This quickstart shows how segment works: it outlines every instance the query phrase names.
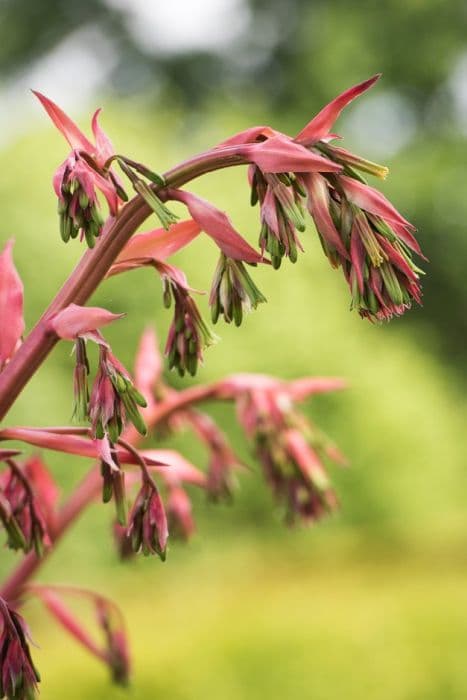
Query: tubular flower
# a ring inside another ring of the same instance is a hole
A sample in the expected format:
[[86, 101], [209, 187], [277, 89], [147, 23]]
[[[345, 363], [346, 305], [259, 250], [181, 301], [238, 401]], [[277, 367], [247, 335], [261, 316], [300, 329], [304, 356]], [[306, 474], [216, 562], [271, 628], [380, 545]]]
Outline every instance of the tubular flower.
[[413, 300], [421, 304], [420, 276], [422, 272], [412, 259], [412, 251], [422, 254], [412, 232], [414, 227], [398, 213], [385, 197], [372, 188], [351, 177], [339, 175], [326, 178], [318, 174], [304, 176], [304, 182], [309, 194], [308, 206], [314, 219], [324, 251], [335, 268], [341, 265], [352, 294], [352, 308], [357, 309], [362, 317], [378, 322], [403, 314], [411, 305]]
[[240, 326], [245, 313], [257, 308], [258, 304], [263, 303], [267, 301], [250, 276], [243, 262], [228, 257], [221, 252], [215, 272], [211, 288], [209, 303], [211, 307], [211, 315], [213, 323], [216, 323], [220, 315], [224, 316], [225, 321], [229, 323], [233, 320], [236, 326]]
[[[74, 376], [75, 404], [74, 415], [78, 418], [90, 418], [94, 437], [101, 440], [108, 434], [112, 442], [116, 442], [122, 431], [125, 420], [129, 419], [141, 434], [146, 435], [146, 427], [137, 407], [147, 406], [146, 400], [134, 385], [127, 370], [115, 357], [98, 329], [122, 317], [122, 314], [115, 314], [98, 307], [83, 307], [72, 304], [53, 316], [49, 322], [49, 329], [62, 339], [75, 341], [76, 361]], [[85, 340], [93, 340], [99, 346], [99, 365], [90, 396], [88, 394], [87, 378], [89, 367], [86, 352]]]
[[0, 614], [2, 626], [0, 638], [0, 697], [9, 700], [32, 700], [36, 697], [37, 685], [40, 681], [40, 676], [32, 661], [29, 646], [27, 641], [28, 635], [26, 625], [22, 617], [8, 606], [4, 600], [0, 598]]
[[57, 128], [67, 140], [72, 149], [71, 153], [57, 170], [53, 179], [53, 186], [58, 198], [58, 209], [60, 220], [60, 233], [64, 242], [81, 234], [81, 239], [85, 238], [89, 247], [93, 247], [102, 230], [103, 220], [100, 213], [96, 190], [100, 191], [106, 198], [111, 215], [117, 214], [122, 189], [116, 176], [107, 166], [107, 162], [115, 153], [110, 141], [98, 123], [99, 109], [95, 113], [92, 120], [92, 129], [95, 140], [94, 144], [84, 135], [73, 121], [54, 103], [39, 92], [33, 91]]
[[161, 275], [163, 284], [163, 298], [165, 307], [170, 308], [173, 297], [174, 305], [174, 317], [168, 335], [165, 349], [170, 369], [176, 368], [180, 376], [184, 376], [186, 371], [193, 376], [196, 374], [198, 363], [203, 361], [203, 349], [218, 341], [204, 321], [194, 301], [190, 295], [187, 286], [167, 269], [171, 266], [164, 265], [164, 271]]
[[131, 543], [132, 551], [137, 552], [141, 551], [145, 555], [156, 554], [165, 562], [168, 533], [167, 520], [162, 500], [158, 491], [154, 484], [145, 478], [137, 496], [130, 514], [127, 535]]
[[270, 254], [273, 267], [279, 269], [283, 256], [288, 256], [293, 263], [297, 261], [297, 248], [302, 248], [296, 231], [305, 231], [304, 212], [302, 206], [304, 192], [299, 180], [293, 173], [280, 175], [269, 173], [262, 173], [260, 169], [250, 165], [251, 193], [251, 202], [254, 206], [259, 201], [260, 207], [261, 228], [259, 242], [262, 252], [266, 251]]
[[146, 401], [134, 385], [127, 370], [114, 356], [108, 347], [101, 345], [99, 349], [99, 366], [91, 392], [89, 403], [89, 415], [94, 435], [97, 439], [101, 439], [108, 435], [112, 443], [116, 442], [121, 435], [125, 421], [129, 420], [142, 435], [146, 435], [147, 429], [137, 407], [146, 407]]

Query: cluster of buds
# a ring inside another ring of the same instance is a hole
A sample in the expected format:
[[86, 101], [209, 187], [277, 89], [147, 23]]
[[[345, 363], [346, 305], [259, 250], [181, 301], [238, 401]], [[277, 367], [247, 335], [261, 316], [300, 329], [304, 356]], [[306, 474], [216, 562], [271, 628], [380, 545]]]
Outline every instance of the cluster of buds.
[[[146, 426], [138, 408], [147, 406], [146, 400], [136, 388], [127, 370], [114, 355], [98, 329], [122, 316], [96, 307], [83, 307], [72, 304], [53, 316], [50, 321], [50, 330], [62, 339], [74, 341], [75, 345], [76, 362], [74, 375], [75, 406], [73, 415], [79, 419], [90, 419], [94, 437], [98, 439], [109, 437], [112, 443], [116, 443], [122, 432], [125, 423], [128, 419], [142, 435], [146, 435]], [[86, 351], [85, 340], [91, 340], [99, 346], [99, 358], [98, 369], [90, 394], [88, 388], [89, 364]]]
[[135, 387], [128, 372], [112, 353], [108, 347], [100, 345], [99, 350], [99, 366], [90, 395], [89, 406], [89, 412], [93, 433], [97, 439], [103, 439], [107, 434], [113, 444], [117, 441], [123, 430], [124, 425], [128, 419], [141, 434], [146, 435], [147, 428], [138, 408], [147, 406], [145, 399]]
[[90, 248], [94, 247], [96, 239], [100, 234], [104, 222], [99, 210], [99, 206], [94, 184], [97, 174], [91, 175], [89, 166], [80, 156], [78, 152], [73, 151], [62, 166], [58, 170], [54, 179], [54, 185], [58, 198], [58, 209], [60, 225], [60, 236], [65, 243], [81, 234]]
[[209, 299], [212, 319], [215, 324], [221, 314], [227, 323], [234, 321], [236, 326], [240, 326], [242, 322], [244, 313], [256, 309], [259, 303], [266, 302], [266, 299], [250, 277], [242, 261], [230, 258], [221, 253], [214, 275]]
[[0, 613], [1, 623], [0, 646], [0, 698], [6, 698], [10, 700], [32, 700], [36, 695], [37, 685], [40, 681], [40, 676], [32, 660], [28, 642], [28, 632], [24, 621], [20, 615], [8, 606], [4, 599], [0, 599]]
[[295, 408], [294, 401], [303, 399], [308, 395], [341, 387], [342, 383], [337, 380], [326, 380], [320, 383], [312, 382], [307, 386], [295, 383], [285, 384], [261, 375], [237, 375], [222, 383], [221, 391], [236, 398], [238, 419], [248, 438], [253, 441], [255, 454], [262, 466], [266, 478], [277, 498], [286, 504], [286, 520], [292, 524], [297, 518], [305, 522], [314, 521], [337, 506], [337, 500], [324, 467], [323, 460], [325, 456], [344, 463], [343, 458], [333, 444], [302, 415]]
[[299, 178], [292, 173], [263, 173], [257, 166], [250, 166], [249, 173], [251, 188], [251, 204], [255, 205], [259, 201], [261, 212], [260, 216], [261, 228], [258, 242], [262, 252], [268, 251], [274, 269], [278, 269], [284, 256], [288, 257], [292, 263], [296, 263], [298, 250], [302, 248], [296, 231], [305, 231], [305, 225], [303, 204], [304, 190]]
[[341, 265], [350, 288], [352, 297], [352, 308], [356, 308], [362, 317], [375, 321], [389, 320], [393, 316], [402, 314], [415, 301], [421, 304], [421, 291], [419, 281], [421, 270], [412, 260], [412, 251], [422, 255], [417, 242], [413, 235], [413, 226], [403, 218], [383, 195], [354, 177], [336, 174], [324, 177], [317, 173], [307, 176], [306, 183], [309, 194], [309, 207], [317, 228], [325, 253], [334, 267]]
[[141, 551], [145, 556], [157, 554], [161, 560], [165, 562], [168, 533], [167, 519], [164, 507], [159, 491], [151, 479], [143, 478], [143, 483], [137, 495], [129, 517], [129, 524], [126, 535], [130, 542], [132, 551], [136, 553]]
[[162, 274], [164, 307], [169, 308], [174, 301], [174, 317], [168, 333], [165, 350], [168, 359], [169, 369], [175, 368], [182, 377], [187, 371], [192, 377], [196, 374], [198, 363], [203, 361], [203, 349], [215, 343], [217, 339], [212, 333], [204, 321], [195, 302], [186, 287], [179, 284], [173, 277]]
[[7, 534], [7, 545], [12, 549], [27, 552], [34, 548], [38, 556], [42, 555], [45, 547], [49, 546], [50, 542], [46, 521], [39, 503], [40, 498], [34, 484], [34, 473], [28, 475], [27, 466], [21, 467], [14, 458], [19, 452], [12, 450], [0, 450], [0, 459], [6, 463], [8, 470], [0, 474], [0, 519]]
[[100, 110], [96, 111], [92, 119], [92, 127], [95, 143], [90, 142], [73, 121], [53, 102], [39, 92], [33, 91], [55, 125], [68, 142], [72, 150], [69, 155], [56, 171], [53, 180], [54, 189], [58, 198], [58, 208], [60, 223], [60, 233], [64, 243], [80, 234], [80, 238], [85, 239], [89, 247], [94, 247], [96, 238], [101, 234], [104, 222], [99, 210], [97, 191], [101, 192], [107, 201], [111, 216], [117, 215], [120, 200], [127, 198], [117, 177], [108, 166], [114, 153], [112, 144], [99, 125], [98, 118]]

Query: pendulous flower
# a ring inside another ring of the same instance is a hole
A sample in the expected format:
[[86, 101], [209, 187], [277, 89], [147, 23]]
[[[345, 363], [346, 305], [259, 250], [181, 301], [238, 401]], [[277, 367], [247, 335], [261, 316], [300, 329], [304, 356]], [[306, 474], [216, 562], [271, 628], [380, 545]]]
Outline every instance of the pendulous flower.
[[143, 483], [137, 495], [129, 517], [129, 525], [127, 531], [127, 536], [131, 543], [132, 550], [136, 553], [140, 551], [146, 556], [156, 554], [165, 562], [168, 533], [167, 517], [161, 497], [154, 483], [144, 478]]
[[7, 700], [35, 700], [37, 689], [37, 685], [40, 681], [40, 676], [32, 660], [28, 642], [28, 633], [26, 625], [22, 617], [5, 603], [7, 602], [0, 597], [0, 613], [1, 623], [0, 646], [0, 698], [7, 698]]
[[107, 161], [114, 155], [114, 149], [109, 139], [98, 123], [100, 109], [95, 112], [92, 119], [92, 127], [95, 143], [90, 142], [73, 121], [51, 100], [37, 91], [33, 91], [57, 128], [68, 142], [72, 149], [69, 155], [56, 171], [53, 180], [54, 189], [57, 195], [61, 237], [65, 242], [80, 235], [81, 239], [85, 238], [89, 247], [94, 247], [96, 238], [102, 233], [103, 222], [96, 190], [103, 194], [107, 201], [110, 213], [116, 216], [123, 191], [118, 178], [107, 165]]

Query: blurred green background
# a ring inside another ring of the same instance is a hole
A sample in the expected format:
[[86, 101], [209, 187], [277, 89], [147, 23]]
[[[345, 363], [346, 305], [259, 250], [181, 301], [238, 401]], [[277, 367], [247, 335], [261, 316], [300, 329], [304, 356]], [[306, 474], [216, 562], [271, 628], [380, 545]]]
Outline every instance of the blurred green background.
[[[199, 382], [242, 371], [265, 372], [290, 378], [311, 374], [346, 376], [351, 387], [342, 394], [314, 399], [309, 414], [336, 440], [351, 461], [351, 469], [331, 471], [342, 505], [340, 513], [308, 530], [286, 529], [253, 461], [232, 506], [214, 506], [195, 495], [198, 533], [188, 547], [173, 543], [166, 564], [143, 560], [120, 565], [111, 545], [109, 508], [93, 506], [43, 569], [42, 580], [91, 586], [119, 601], [126, 613], [134, 656], [134, 680], [129, 692], [111, 687], [104, 669], [64, 635], [34, 602], [25, 609], [36, 643], [44, 698], [169, 698], [174, 700], [288, 698], [360, 698], [370, 693], [382, 700], [463, 700], [467, 694], [467, 507], [465, 353], [467, 288], [465, 284], [467, 183], [467, 5], [461, 0], [390, 0], [386, 2], [331, 0], [233, 0], [163, 3], [125, 0], [84, 0], [78, 4], [56, 0], [3, 0], [0, 6], [1, 241], [16, 237], [15, 258], [25, 284], [28, 330], [80, 256], [79, 244], [60, 245], [50, 175], [67, 152], [64, 144], [27, 93], [28, 86], [42, 90], [70, 111], [84, 128], [94, 105], [104, 105], [103, 123], [118, 150], [161, 170], [251, 124], [266, 123], [293, 134], [336, 93], [378, 71], [385, 73], [376, 87], [348, 109], [337, 125], [347, 147], [390, 166], [391, 175], [380, 187], [418, 228], [423, 249], [429, 257], [423, 307], [388, 325], [373, 327], [349, 312], [348, 292], [339, 272], [331, 271], [316, 242], [311, 222], [303, 239], [306, 251], [295, 266], [285, 263], [279, 272], [258, 269], [255, 278], [270, 302], [249, 317], [240, 330], [219, 326], [222, 342], [207, 351]], [[163, 340], [170, 318], [161, 309], [159, 284], [148, 270], [106, 281], [92, 302], [129, 315], [106, 334], [120, 358], [130, 366], [140, 331], [153, 320]], [[58, 347], [10, 412], [7, 424], [51, 424], [67, 422], [71, 412], [71, 348]], [[250, 210], [244, 170], [207, 176], [192, 188], [230, 213], [237, 227], [254, 243], [257, 235], [257, 212]], [[217, 251], [204, 239], [176, 257], [195, 288], [208, 288]], [[46, 455], [66, 492], [85, 473], [85, 462]], [[245, 457], [248, 453], [228, 407], [211, 409]], [[196, 464], [204, 465], [204, 450], [187, 437], [171, 442]], [[5, 551], [0, 569], [6, 573], [15, 559]]]

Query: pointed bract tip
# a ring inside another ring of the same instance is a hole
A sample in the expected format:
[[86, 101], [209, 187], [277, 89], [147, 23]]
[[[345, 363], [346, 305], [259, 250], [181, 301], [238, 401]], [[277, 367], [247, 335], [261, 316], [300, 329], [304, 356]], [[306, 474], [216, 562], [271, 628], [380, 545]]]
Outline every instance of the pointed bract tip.
[[79, 149], [85, 151], [90, 154], [94, 153], [95, 148], [79, 128], [65, 113], [60, 107], [39, 91], [32, 89], [31, 92], [35, 95], [42, 105], [52, 121], [68, 142], [72, 149]]

